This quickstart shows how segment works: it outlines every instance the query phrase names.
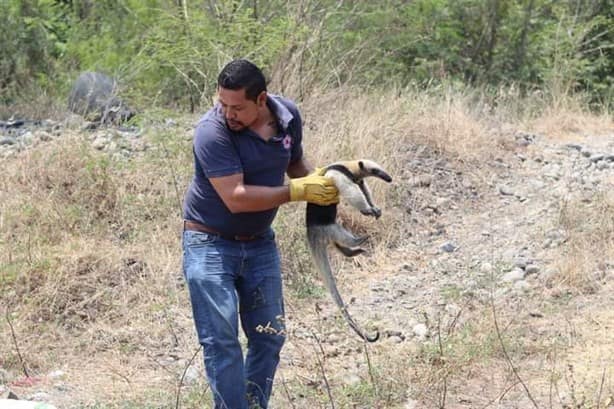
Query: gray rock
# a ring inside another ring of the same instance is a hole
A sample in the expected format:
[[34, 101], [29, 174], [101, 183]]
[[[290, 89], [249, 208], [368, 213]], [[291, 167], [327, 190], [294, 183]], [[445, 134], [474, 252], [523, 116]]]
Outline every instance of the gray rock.
[[441, 210], [447, 208], [451, 205], [451, 201], [449, 198], [439, 197], [436, 200], [435, 205], [438, 210]]
[[148, 149], [148, 145], [145, 141], [141, 139], [138, 139], [131, 142], [131, 146], [130, 149], [135, 152], [142, 152]]
[[537, 135], [533, 133], [529, 132], [522, 131], [518, 131], [515, 136], [516, 144], [519, 146], [527, 146], [535, 142]]
[[104, 74], [97, 72], [85, 72], [80, 75], [75, 82], [71, 90], [68, 102], [68, 107], [71, 112], [81, 115], [88, 120], [99, 124], [120, 123], [129, 120], [135, 113], [119, 98], [119, 88], [116, 80]]
[[0, 388], [0, 399], [17, 400], [19, 400], [19, 398], [15, 393], [8, 389], [4, 389]]
[[609, 162], [601, 161], [596, 163], [596, 168], [599, 170], [605, 170], [610, 168]]
[[554, 164], [549, 164], [545, 166], [544, 167], [542, 172], [545, 177], [551, 178], [555, 180], [559, 180], [562, 176], [561, 171], [561, 166], [553, 163]]
[[371, 283], [370, 290], [373, 292], [381, 292], [385, 291], [385, 287], [380, 283], [373, 283], [372, 285]]
[[10, 375], [9, 372], [2, 368], [0, 368], [0, 385], [3, 385], [8, 383], [10, 379]]
[[338, 334], [337, 333], [333, 333], [327, 336], [329, 337], [326, 338], [326, 342], [330, 344], [336, 344], [342, 341], [343, 338]]
[[507, 273], [502, 276], [502, 281], [507, 282], [515, 282], [521, 280], [523, 280], [525, 276], [525, 272], [521, 269], [520, 268], [516, 268], [511, 271]]
[[105, 149], [110, 142], [105, 138], [103, 137], [97, 137], [92, 143], [92, 147], [98, 150], [102, 150]]
[[28, 397], [28, 399], [33, 401], [40, 402], [46, 402], [50, 400], [51, 399], [51, 395], [45, 392], [44, 392], [38, 391], [40, 392], [36, 392]]
[[451, 253], [457, 250], [459, 248], [451, 242], [447, 242], [443, 244], [440, 247], [441, 250], [448, 253]]
[[571, 143], [569, 143], [565, 145], [566, 148], [578, 151], [579, 153], [582, 149], [582, 145]]
[[413, 177], [409, 182], [410, 187], [428, 187], [432, 184], [433, 178], [434, 177], [430, 174], [424, 174]]
[[524, 269], [527, 275], [528, 274], [535, 274], [539, 273], [540, 270], [538, 266], [534, 264], [528, 264]]
[[528, 291], [530, 288], [530, 284], [525, 280], [519, 280], [515, 282], [513, 286], [515, 290], [520, 290], [518, 291], [524, 292]]
[[385, 330], [383, 333], [384, 336], [388, 338], [392, 338], [394, 337], [399, 338], [402, 340], [406, 339], [405, 338], [404, 334], [400, 331], [396, 330]]
[[605, 155], [603, 154], [594, 154], [589, 157], [589, 160], [594, 163], [601, 161], [605, 159]]
[[499, 193], [506, 196], [512, 196], [514, 195], [514, 191], [509, 186], [505, 185], [499, 185], [498, 188]]
[[540, 280], [545, 281], [543, 282], [548, 282], [552, 280], [558, 275], [558, 271], [554, 269], [548, 269], [544, 271], [539, 275]]
[[61, 392], [67, 392], [71, 390], [70, 386], [67, 384], [63, 382], [58, 382], [60, 383], [54, 383], [53, 388], [55, 390]]
[[0, 138], [0, 145], [13, 145], [17, 143], [17, 142], [16, 138], [8, 137], [4, 137]]

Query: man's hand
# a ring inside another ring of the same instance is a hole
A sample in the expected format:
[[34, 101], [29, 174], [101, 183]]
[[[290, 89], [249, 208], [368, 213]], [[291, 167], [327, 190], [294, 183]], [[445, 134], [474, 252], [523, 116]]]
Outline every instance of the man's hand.
[[338, 190], [332, 179], [321, 175], [324, 172], [316, 170], [316, 171], [307, 176], [301, 178], [289, 179], [290, 201], [305, 201], [324, 206], [339, 203]]
[[325, 172], [326, 172], [327, 168], [323, 167], [323, 168], [316, 167], [313, 172], [312, 172], [308, 175], [313, 175], [324, 176]]

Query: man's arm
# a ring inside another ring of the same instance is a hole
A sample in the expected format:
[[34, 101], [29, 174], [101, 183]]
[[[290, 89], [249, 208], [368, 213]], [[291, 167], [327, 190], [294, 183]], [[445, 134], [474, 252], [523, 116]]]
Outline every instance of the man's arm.
[[245, 185], [243, 182], [243, 173], [209, 179], [214, 188], [225, 204], [232, 213], [253, 212], [268, 210], [290, 201], [289, 187], [287, 185], [272, 187], [265, 186]]
[[322, 205], [338, 203], [338, 191], [331, 179], [318, 175], [310, 175], [312, 168], [304, 159], [300, 159], [288, 166], [287, 172], [291, 180], [289, 185], [272, 187], [251, 185], [245, 185], [242, 173], [222, 177], [208, 178], [226, 206], [232, 213], [253, 212], [262, 211], [277, 207], [290, 201], [302, 200]]
[[287, 169], [287, 175], [291, 178], [303, 177], [314, 171], [314, 168], [306, 161], [304, 157], [299, 159], [289, 165]]

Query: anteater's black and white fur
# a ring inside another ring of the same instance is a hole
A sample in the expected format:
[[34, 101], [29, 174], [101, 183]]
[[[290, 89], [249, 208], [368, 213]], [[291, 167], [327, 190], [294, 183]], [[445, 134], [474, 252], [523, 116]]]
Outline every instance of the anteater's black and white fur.
[[[342, 226], [336, 223], [337, 205], [320, 206], [308, 202], [306, 213], [307, 235], [312, 256], [317, 267], [321, 273], [328, 289], [350, 327], [365, 341], [374, 342], [379, 338], [379, 332], [370, 337], [360, 328], [349, 314], [337, 288], [334, 276], [333, 276], [326, 247], [331, 243], [347, 257], [352, 257], [365, 251], [360, 247], [368, 237], [357, 237]], [[381, 166], [370, 160], [358, 160], [354, 161], [338, 162], [325, 167], [324, 175], [333, 179], [338, 189], [341, 200], [345, 200], [353, 207], [357, 209], [363, 214], [380, 218], [381, 210], [373, 204], [371, 193], [364, 179], [371, 176], [377, 177], [387, 182], [391, 182], [392, 178]]]

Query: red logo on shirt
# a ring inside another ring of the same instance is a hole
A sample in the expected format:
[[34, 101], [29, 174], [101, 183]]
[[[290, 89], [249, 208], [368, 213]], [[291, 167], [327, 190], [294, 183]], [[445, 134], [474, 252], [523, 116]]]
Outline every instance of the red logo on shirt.
[[284, 147], [286, 150], [290, 149], [292, 143], [292, 139], [290, 135], [288, 134], [286, 134], [282, 141], [282, 143]]

